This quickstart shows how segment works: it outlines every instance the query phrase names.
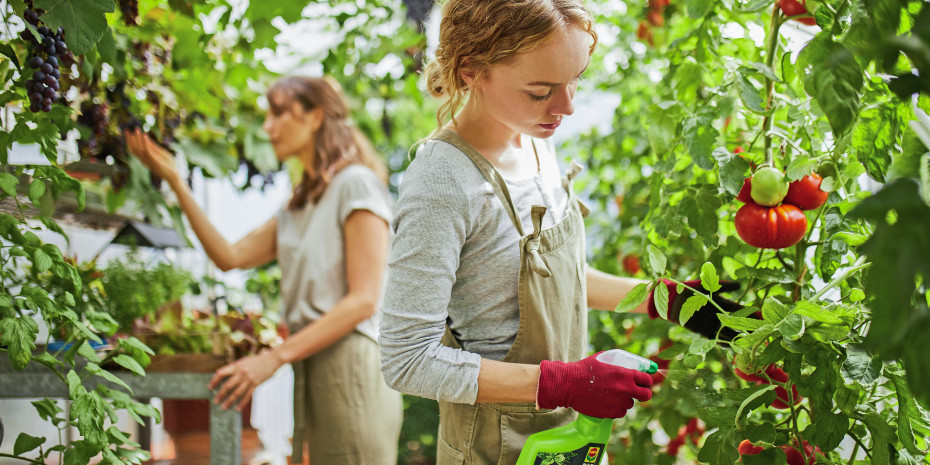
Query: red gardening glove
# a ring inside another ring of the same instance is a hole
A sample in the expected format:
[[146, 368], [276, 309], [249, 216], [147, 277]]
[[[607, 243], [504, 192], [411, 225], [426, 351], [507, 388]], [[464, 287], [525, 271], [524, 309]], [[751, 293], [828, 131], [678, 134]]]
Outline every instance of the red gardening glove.
[[649, 374], [596, 361], [596, 354], [577, 362], [542, 361], [537, 394], [537, 406], [541, 408], [553, 409], [557, 407], [569, 407], [584, 415], [600, 418], [622, 418], [634, 404], [633, 400], [648, 401], [652, 396], [653, 379]]
[[[717, 314], [719, 310], [709, 302], [697, 310], [683, 327], [710, 339], [716, 338], [719, 330], [719, 340], [730, 341], [737, 335], [736, 331], [728, 327], [721, 328], [721, 324]], [[677, 323], [681, 308], [687, 300], [694, 292], [686, 288], [680, 295], [677, 291], [677, 286], [674, 282], [663, 279], [662, 282], [667, 286], [669, 295], [668, 302], [668, 320]], [[733, 291], [739, 289], [740, 283], [729, 281], [720, 281], [721, 288], [711, 296], [715, 302], [729, 314], [743, 308], [737, 303], [721, 297], [720, 293]], [[654, 319], [659, 317], [654, 300], [654, 289], [647, 300], [647, 311], [650, 318]], [[687, 286], [706, 292], [699, 280], [684, 281]]]

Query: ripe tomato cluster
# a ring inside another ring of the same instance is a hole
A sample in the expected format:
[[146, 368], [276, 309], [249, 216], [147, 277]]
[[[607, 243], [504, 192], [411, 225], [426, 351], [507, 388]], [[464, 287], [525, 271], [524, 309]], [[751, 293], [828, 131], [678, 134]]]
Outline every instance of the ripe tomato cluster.
[[[806, 465], [813, 465], [816, 460], [815, 455], [824, 455], [818, 447], [813, 447], [805, 440], [802, 445], [803, 453], [793, 445], [782, 445], [778, 447], [786, 454], [786, 461], [788, 465], [805, 465], [805, 457], [807, 458]], [[740, 455], [740, 462], [742, 462], [742, 457], [746, 455], [756, 455], [764, 451], [765, 447], [755, 445], [747, 439], [742, 441], [737, 448]]]
[[695, 445], [698, 445], [701, 438], [705, 432], [705, 428], [698, 418], [691, 418], [687, 424], [679, 429], [678, 435], [670, 440], [667, 446], [667, 454], [673, 457], [677, 456], [681, 447], [689, 440]]
[[740, 238], [748, 244], [760, 248], [780, 249], [792, 246], [802, 239], [807, 229], [807, 219], [801, 210], [812, 210], [820, 207], [826, 201], [828, 193], [821, 190], [822, 177], [815, 172], [789, 184], [781, 172], [771, 167], [764, 167], [759, 169], [753, 177], [745, 179], [743, 186], [736, 199], [746, 204], [738, 210], [735, 219], [735, 227]]
[[[735, 367], [735, 372], [740, 378], [757, 385], [770, 384], [769, 379], [782, 384], [787, 383], [789, 378], [786, 372], [781, 368], [774, 365], [769, 365], [764, 371], [768, 378], [766, 378], [754, 373], [746, 373]], [[789, 407], [789, 403], [793, 401], [796, 406], [802, 399], [794, 385], [791, 385], [792, 391], [792, 395], [789, 397], [787, 390], [780, 386], [776, 387], [776, 399], [772, 402], [771, 407], [779, 409], [785, 409]]]

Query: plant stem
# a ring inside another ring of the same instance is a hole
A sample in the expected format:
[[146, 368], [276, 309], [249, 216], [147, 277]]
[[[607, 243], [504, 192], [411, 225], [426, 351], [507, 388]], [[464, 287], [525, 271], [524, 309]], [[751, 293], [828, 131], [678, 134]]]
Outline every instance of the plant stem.
[[848, 464], [848, 465], [852, 465], [855, 461], [855, 458], [858, 452], [859, 446], [860, 448], [860, 443], [857, 441], [855, 441], [855, 444], [849, 459]]
[[865, 263], [865, 256], [861, 256], [853, 263], [852, 267], [830, 281], [829, 283], [810, 298], [811, 301], [815, 301], [822, 297], [826, 292], [836, 286], [857, 271], [871, 265], [871, 263]]
[[[752, 284], [754, 283], [755, 277], [751, 276], [746, 288], [741, 296], [736, 300], [739, 304], [748, 293], [751, 288]], [[764, 251], [763, 249], [760, 249], [758, 259], [756, 263], [753, 267], [754, 269], [758, 269], [758, 267], [761, 263]]]
[[25, 461], [25, 462], [38, 465], [45, 465], [44, 462], [39, 461], [16, 455], [9, 454], [5, 453], [0, 453], [0, 457], [4, 457], [14, 459]]
[[[780, 8], [776, 2], [773, 7], [769, 39], [766, 50], [766, 67], [774, 72], [774, 58], [778, 48], [778, 32], [783, 22]], [[770, 166], [774, 166], [774, 159], [771, 148], [771, 137], [769, 133], [773, 123], [772, 114], [767, 114], [763, 120], [762, 128], [764, 145], [764, 152], [765, 162]], [[772, 110], [772, 101], [774, 86], [774, 81], [765, 76], [765, 88], [766, 96], [765, 111], [768, 113]]]

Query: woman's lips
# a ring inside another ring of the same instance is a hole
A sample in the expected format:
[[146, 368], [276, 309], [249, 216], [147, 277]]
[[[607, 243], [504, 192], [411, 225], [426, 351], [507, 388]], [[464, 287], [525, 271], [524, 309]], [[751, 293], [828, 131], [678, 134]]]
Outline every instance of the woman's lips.
[[555, 130], [560, 124], [560, 122], [554, 122], [556, 123], [544, 124], [539, 124], [539, 126], [547, 130]]

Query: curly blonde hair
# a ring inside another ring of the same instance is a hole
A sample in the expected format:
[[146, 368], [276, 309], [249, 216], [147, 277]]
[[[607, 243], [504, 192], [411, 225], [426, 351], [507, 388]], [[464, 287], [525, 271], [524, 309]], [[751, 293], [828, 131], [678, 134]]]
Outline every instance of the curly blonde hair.
[[437, 111], [437, 122], [440, 129], [447, 118], [455, 121], [455, 112], [464, 102], [468, 95], [468, 87], [461, 77], [464, 59], [469, 58], [469, 67], [478, 76], [493, 65], [510, 59], [519, 53], [530, 51], [544, 43], [558, 29], [569, 25], [579, 27], [590, 35], [593, 40], [589, 53], [593, 52], [597, 39], [591, 15], [579, 0], [450, 0], [443, 6], [439, 40], [435, 59], [429, 63], [425, 70], [426, 86], [432, 96], [449, 98]]

